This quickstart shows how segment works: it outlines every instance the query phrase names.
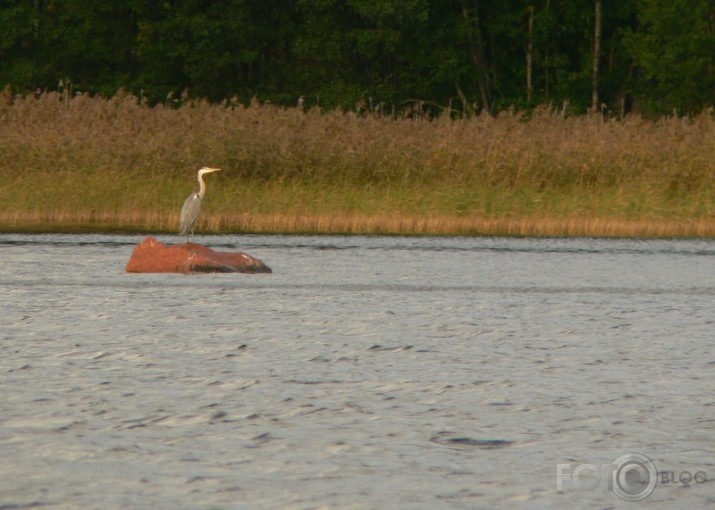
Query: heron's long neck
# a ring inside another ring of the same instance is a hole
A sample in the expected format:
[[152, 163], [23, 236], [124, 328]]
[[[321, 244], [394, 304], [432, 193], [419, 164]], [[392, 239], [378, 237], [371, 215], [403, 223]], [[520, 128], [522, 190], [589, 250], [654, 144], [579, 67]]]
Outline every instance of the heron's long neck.
[[200, 186], [198, 194], [201, 199], [203, 199], [206, 190], [206, 186], [203, 178], [203, 174], [199, 174], [198, 176], [199, 186]]

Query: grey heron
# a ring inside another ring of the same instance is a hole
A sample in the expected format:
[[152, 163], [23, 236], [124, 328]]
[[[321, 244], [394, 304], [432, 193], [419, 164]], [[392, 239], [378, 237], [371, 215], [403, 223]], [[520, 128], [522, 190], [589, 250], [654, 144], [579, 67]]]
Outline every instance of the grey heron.
[[197, 177], [199, 184], [199, 191], [190, 194], [185, 201], [180, 213], [180, 235], [187, 235], [187, 243], [189, 238], [189, 233], [193, 238], [193, 231], [195, 222], [199, 214], [202, 200], [205, 195], [206, 187], [203, 177], [205, 174], [220, 171], [219, 168], [202, 167], [198, 172]]

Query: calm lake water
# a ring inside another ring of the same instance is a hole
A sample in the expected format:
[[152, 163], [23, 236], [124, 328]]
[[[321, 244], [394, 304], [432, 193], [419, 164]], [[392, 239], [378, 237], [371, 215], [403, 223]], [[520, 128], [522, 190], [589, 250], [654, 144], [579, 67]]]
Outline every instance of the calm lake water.
[[[272, 266], [274, 275], [127, 275], [123, 269], [140, 236], [2, 235], [0, 239], [0, 508], [334, 509], [439, 508], [699, 508], [715, 506], [715, 241], [669, 241], [454, 238], [224, 236], [196, 238], [214, 249], [246, 251]], [[657, 469], [655, 489], [648, 485], [650, 471], [635, 467], [633, 454], [646, 455]], [[616, 466], [627, 481], [612, 483], [615, 459], [632, 454]], [[630, 497], [649, 496], [637, 505], [624, 500]]]

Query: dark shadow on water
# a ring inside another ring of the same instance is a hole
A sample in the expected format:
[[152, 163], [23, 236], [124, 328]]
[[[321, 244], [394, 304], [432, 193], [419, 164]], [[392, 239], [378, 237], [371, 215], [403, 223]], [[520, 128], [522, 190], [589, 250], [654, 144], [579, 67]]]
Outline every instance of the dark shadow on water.
[[[242, 251], [256, 249], [266, 250], [313, 251], [351, 251], [478, 253], [595, 254], [612, 255], [629, 254], [642, 255], [666, 255], [715, 256], [715, 241], [701, 240], [656, 240], [569, 238], [507, 238], [485, 237], [441, 237], [427, 236], [411, 237], [389, 236], [309, 236], [287, 235], [225, 235], [221, 236], [197, 236], [195, 241], [210, 247]], [[23, 246], [30, 245], [60, 247], [78, 247], [91, 246], [112, 248], [135, 246], [148, 236], [124, 234], [0, 234], [0, 246]], [[167, 244], [180, 244], [184, 239], [173, 235], [156, 235], [157, 239]]]
[[493, 449], [506, 448], [512, 446], [515, 442], [510, 440], [500, 439], [484, 439], [458, 435], [448, 432], [442, 431], [430, 438], [430, 442], [449, 447], [461, 449], [468, 448]]
[[304, 291], [311, 294], [316, 292], [359, 293], [465, 293], [503, 295], [522, 294], [561, 295], [578, 294], [588, 294], [629, 296], [658, 295], [683, 296], [715, 296], [715, 287], [659, 288], [638, 287], [554, 286], [501, 286], [455, 285], [387, 284], [379, 282], [363, 284], [347, 283], [275, 283], [270, 275], [245, 275], [230, 273], [191, 274], [155, 273], [153, 274], [127, 274], [123, 281], [112, 281], [110, 285], [105, 281], [93, 279], [47, 281], [41, 278], [6, 281], [0, 279], [0, 285], [10, 285], [16, 287], [31, 287], [36, 286], [65, 288], [82, 287], [105, 287], [109, 285], [114, 289], [133, 290], [140, 292], [150, 292], [154, 289], [173, 288], [196, 288], [198, 280], [201, 287], [219, 292], [259, 292]]

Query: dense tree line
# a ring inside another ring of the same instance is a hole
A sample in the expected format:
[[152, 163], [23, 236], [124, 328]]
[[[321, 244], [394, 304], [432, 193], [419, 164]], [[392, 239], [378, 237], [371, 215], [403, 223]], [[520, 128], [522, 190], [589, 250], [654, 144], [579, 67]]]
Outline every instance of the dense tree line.
[[495, 111], [509, 107], [526, 108], [545, 102], [583, 112], [587, 107], [622, 112], [632, 105], [644, 112], [691, 113], [715, 104], [715, 0], [210, 0], [0, 0], [0, 83], [19, 93], [58, 89], [112, 95], [121, 88], [154, 102], [176, 99], [184, 93], [216, 101], [231, 98], [244, 102], [255, 96], [264, 101], [295, 106], [298, 102], [326, 107], [405, 109], [417, 106], [466, 112]]

